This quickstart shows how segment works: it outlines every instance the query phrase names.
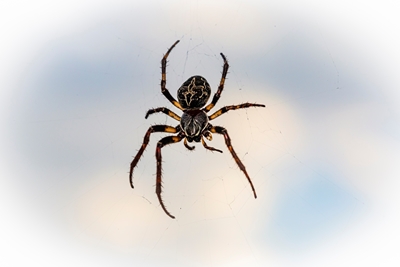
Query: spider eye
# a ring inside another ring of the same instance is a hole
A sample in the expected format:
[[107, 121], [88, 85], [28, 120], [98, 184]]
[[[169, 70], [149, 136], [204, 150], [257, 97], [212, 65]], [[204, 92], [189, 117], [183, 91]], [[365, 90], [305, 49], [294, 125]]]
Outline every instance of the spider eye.
[[184, 109], [194, 109], [203, 107], [207, 102], [210, 96], [211, 92], [211, 88], [206, 79], [201, 76], [193, 76], [183, 83], [181, 87], [178, 89], [178, 93], [177, 97], [180, 104]]

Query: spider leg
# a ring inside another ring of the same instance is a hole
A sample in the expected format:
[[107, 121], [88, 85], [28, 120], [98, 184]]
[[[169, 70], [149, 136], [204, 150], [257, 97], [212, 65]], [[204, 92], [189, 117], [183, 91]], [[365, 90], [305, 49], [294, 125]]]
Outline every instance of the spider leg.
[[166, 87], [166, 72], [167, 58], [174, 47], [178, 44], [180, 40], [177, 40], [168, 50], [166, 54], [163, 57], [161, 61], [162, 76], [161, 83], [161, 90], [164, 96], [175, 106], [181, 110], [182, 110], [182, 108], [179, 102], [177, 102], [173, 96], [170, 93]]
[[184, 144], [187, 149], [192, 151], [193, 150], [195, 149], [195, 146], [189, 146], [187, 142], [187, 141], [186, 137], [184, 140]]
[[184, 136], [179, 135], [177, 136], [168, 136], [163, 138], [157, 143], [156, 154], [157, 165], [156, 182], [156, 193], [160, 204], [162, 208], [167, 215], [172, 218], [176, 218], [174, 216], [169, 213], [164, 204], [161, 196], [162, 188], [162, 170], [161, 165], [162, 161], [161, 148], [165, 146], [166, 145], [176, 143], [181, 141], [184, 137]]
[[165, 114], [178, 121], [180, 121], [180, 116], [179, 116], [167, 108], [163, 107], [161, 107], [159, 108], [151, 109], [147, 111], [145, 118], [147, 119], [149, 115], [159, 112], [165, 113]]
[[208, 146], [204, 140], [203, 136], [201, 139], [203, 146], [207, 149], [212, 151], [216, 151], [222, 153], [223, 153], [222, 151], [213, 147]]
[[133, 178], [132, 173], [133, 175], [133, 170], [137, 164], [148, 144], [150, 137], [151, 133], [156, 132], [160, 132], [177, 133], [179, 128], [179, 126], [175, 127], [173, 127], [166, 125], [152, 125], [154, 126], [150, 126], [145, 135], [144, 138], [142, 145], [140, 149], [134, 158], [130, 165], [130, 172], [129, 176], [130, 182], [131, 187], [134, 188], [133, 183]]
[[210, 130], [212, 133], [216, 133], [221, 134], [224, 136], [225, 142], [234, 159], [239, 167], [245, 175], [249, 182], [253, 192], [255, 198], [257, 198], [256, 192], [251, 180], [243, 164], [240, 160], [233, 148], [231, 142], [231, 140], [226, 129], [222, 127], [218, 126], [214, 126], [216, 127], [209, 125], [211, 126]]
[[220, 97], [222, 91], [224, 87], [225, 80], [228, 72], [229, 65], [227, 60], [224, 54], [220, 53], [220, 54], [224, 61], [223, 72], [222, 70], [222, 75], [218, 89], [213, 98], [211, 103], [204, 108], [202, 109], [206, 112], [210, 111], [215, 105], [218, 101]]
[[261, 104], [248, 103], [244, 103], [242, 104], [236, 105], [226, 106], [220, 109], [208, 117], [210, 121], [211, 120], [212, 120], [229, 111], [229, 110], [233, 110], [245, 108], [254, 107], [265, 107], [265, 105]]

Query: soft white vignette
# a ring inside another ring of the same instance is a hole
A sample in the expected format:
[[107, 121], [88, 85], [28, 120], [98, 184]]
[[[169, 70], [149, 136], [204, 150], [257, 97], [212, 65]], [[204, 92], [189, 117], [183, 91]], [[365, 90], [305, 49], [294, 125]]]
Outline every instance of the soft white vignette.
[[[5, 3], [2, 8], [1, 21], [3, 36], [1, 55], [1, 102], [1, 114], [9, 116], [7, 111], [13, 103], [9, 101], [11, 93], [7, 88], [14, 88], [16, 81], [45, 44], [74, 32], [81, 24], [89, 28], [96, 23], [98, 17], [107, 16], [125, 6], [133, 6], [128, 2], [80, 2], [66, 4], [50, 2], [13, 2]], [[96, 255], [96, 250], [89, 251], [85, 242], [81, 251], [77, 249], [71, 244], [61, 238], [57, 228], [52, 229], [51, 223], [40, 228], [39, 221], [29, 219], [34, 218], [35, 209], [22, 208], [27, 204], [21, 202], [20, 193], [9, 178], [23, 179], [23, 177], [14, 177], [4, 163], [23, 168], [22, 162], [8, 162], [7, 159], [12, 158], [15, 151], [10, 151], [8, 143], [2, 142], [2, 165], [1, 208], [4, 215], [2, 219], [2, 244], [5, 257], [1, 259], [9, 265], [14, 261], [18, 265], [37, 262], [52, 264], [57, 262], [62, 265], [78, 264], [82, 266], [93, 264], [93, 260], [98, 256], [97, 264], [112, 265], [117, 259], [110, 255]], [[281, 10], [288, 12], [310, 14], [311, 18], [334, 24], [336, 16], [342, 16], [343, 21], [347, 21], [352, 28], [360, 29], [360, 36], [371, 36], [370, 30], [374, 35], [374, 41], [365, 44], [365, 51], [377, 51], [375, 56], [380, 65], [380, 70], [388, 76], [388, 84], [383, 85], [382, 93], [385, 94], [391, 114], [398, 116], [398, 93], [392, 83], [399, 63], [399, 56], [397, 49], [400, 41], [396, 38], [398, 21], [395, 21], [394, 9], [387, 8], [384, 3], [361, 2], [349, 3], [332, 2], [321, 5], [314, 3], [288, 3], [287, 7], [280, 3]], [[335, 252], [341, 256], [331, 262], [333, 266], [341, 264], [351, 265], [363, 263], [351, 261], [354, 259], [361, 260], [365, 254], [365, 263], [383, 263], [387, 266], [395, 263], [395, 249], [399, 244], [397, 226], [399, 222], [397, 207], [399, 200], [396, 193], [399, 187], [397, 181], [391, 181], [391, 186], [373, 190], [365, 187], [375, 193], [380, 203], [376, 204], [382, 209], [376, 220], [369, 218], [360, 223], [358, 229], [352, 229], [351, 234], [341, 237], [335, 242], [312, 251], [318, 256], [310, 257], [297, 265], [325, 263], [324, 257], [334, 259]], [[265, 259], [255, 252], [260, 260], [285, 264], [284, 260], [269, 253]], [[387, 168], [388, 175], [399, 170]], [[397, 159], [389, 156], [385, 162], [394, 161]], [[49, 260], [43, 259], [43, 255], [48, 255]], [[151, 157], [153, 153], [146, 153], [146, 157]], [[393, 149], [398, 148], [398, 144], [394, 144]], [[376, 174], [386, 174], [380, 170]], [[317, 15], [314, 10], [321, 10]], [[370, 116], [375, 116], [372, 109]], [[396, 150], [392, 155], [399, 155]], [[128, 259], [121, 258], [121, 263]], [[357, 139], [348, 141], [355, 143]], [[349, 35], [349, 40], [355, 37]], [[342, 138], [352, 138], [346, 135]], [[358, 153], [363, 151], [361, 146]], [[229, 45], [223, 44], [228, 49]], [[393, 163], [386, 166], [392, 167]], [[32, 223], [32, 227], [26, 226]]]

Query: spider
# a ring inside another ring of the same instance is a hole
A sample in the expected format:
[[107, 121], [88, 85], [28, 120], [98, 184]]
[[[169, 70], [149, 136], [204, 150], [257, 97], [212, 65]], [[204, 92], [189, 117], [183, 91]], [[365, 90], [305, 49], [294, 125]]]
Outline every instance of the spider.
[[177, 40], [168, 50], [161, 60], [162, 77], [161, 82], [161, 92], [172, 104], [183, 112], [181, 117], [172, 111], [165, 107], [161, 107], [148, 110], [145, 116], [146, 120], [149, 115], [159, 112], [165, 113], [167, 115], [180, 122], [178, 126], [174, 127], [166, 125], [156, 125], [150, 126], [146, 133], [141, 147], [131, 163], [129, 176], [131, 188], [134, 188], [132, 176], [133, 171], [147, 146], [149, 142], [150, 135], [155, 132], [163, 132], [177, 134], [165, 137], [158, 141], [155, 154], [157, 163], [156, 178], [156, 193], [160, 204], [165, 213], [171, 218], [175, 218], [166, 208], [161, 197], [162, 187], [162, 169], [161, 165], [162, 161], [161, 149], [165, 146], [170, 144], [177, 143], [184, 140], [184, 146], [191, 151], [196, 147], [188, 145], [188, 142], [201, 142], [206, 149], [222, 153], [221, 150], [208, 146], [203, 137], [210, 141], [212, 140], [212, 133], [223, 135], [225, 140], [226, 145], [240, 169], [246, 177], [252, 189], [255, 198], [257, 198], [255, 189], [245, 167], [232, 147], [231, 140], [226, 129], [220, 126], [213, 126], [210, 121], [231, 110], [252, 107], [266, 107], [262, 104], [246, 103], [236, 105], [232, 105], [223, 107], [209, 116], [206, 114], [217, 104], [223, 89], [229, 66], [228, 62], [224, 54], [220, 53], [224, 62], [222, 75], [217, 92], [214, 95], [210, 104], [206, 105], [211, 93], [211, 89], [209, 84], [206, 79], [201, 76], [193, 76], [184, 82], [177, 92], [178, 101], [172, 96], [166, 87], [166, 72], [167, 58], [174, 47], [181, 41]]

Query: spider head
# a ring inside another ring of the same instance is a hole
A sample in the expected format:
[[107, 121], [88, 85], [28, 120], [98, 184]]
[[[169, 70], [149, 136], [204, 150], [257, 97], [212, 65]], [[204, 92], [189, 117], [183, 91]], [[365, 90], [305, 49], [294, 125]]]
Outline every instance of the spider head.
[[207, 102], [209, 98], [211, 93], [211, 89], [209, 84], [206, 79], [201, 76], [193, 76], [186, 80], [178, 90], [177, 95], [178, 100], [183, 109], [198, 109], [204, 106]]

